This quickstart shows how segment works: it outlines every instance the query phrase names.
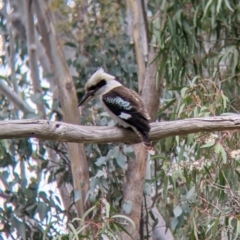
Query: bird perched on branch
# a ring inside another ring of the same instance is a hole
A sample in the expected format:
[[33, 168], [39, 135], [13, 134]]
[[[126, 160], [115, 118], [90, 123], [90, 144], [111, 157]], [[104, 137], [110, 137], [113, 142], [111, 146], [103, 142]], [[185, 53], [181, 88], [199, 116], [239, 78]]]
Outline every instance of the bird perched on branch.
[[99, 97], [103, 107], [117, 124], [125, 128], [132, 128], [139, 137], [150, 154], [154, 154], [155, 152], [149, 137], [150, 126], [149, 123], [150, 118], [142, 100], [140, 96], [134, 91], [125, 87], [119, 82], [116, 79], [116, 77], [109, 74], [104, 71], [103, 68], [99, 68], [90, 78], [85, 85], [85, 95], [82, 99], [78, 106], [80, 106], [96, 97]]

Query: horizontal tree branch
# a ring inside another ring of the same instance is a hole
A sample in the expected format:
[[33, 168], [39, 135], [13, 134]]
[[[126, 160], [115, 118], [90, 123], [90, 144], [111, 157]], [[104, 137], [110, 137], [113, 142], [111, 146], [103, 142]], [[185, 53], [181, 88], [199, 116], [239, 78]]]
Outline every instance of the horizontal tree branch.
[[[117, 127], [97, 126], [91, 126], [75, 125], [62, 122], [56, 122], [45, 120], [31, 120], [20, 120], [0, 121], [0, 139], [21, 138], [25, 138], [32, 137], [41, 139], [61, 141], [62, 142], [96, 143], [114, 143], [118, 142], [131, 143], [135, 143], [139, 142], [139, 139], [133, 131]], [[179, 120], [164, 122], [159, 122], [151, 123], [151, 129], [150, 136], [151, 140], [159, 140], [170, 136], [181, 135], [206, 131], [218, 131], [240, 129], [240, 115], [236, 114], [229, 116], [208, 117], [202, 118], [194, 118]]]

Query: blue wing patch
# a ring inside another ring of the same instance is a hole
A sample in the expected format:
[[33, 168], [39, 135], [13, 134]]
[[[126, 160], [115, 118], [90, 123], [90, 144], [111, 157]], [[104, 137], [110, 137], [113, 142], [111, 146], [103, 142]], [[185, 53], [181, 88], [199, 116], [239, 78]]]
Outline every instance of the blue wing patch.
[[135, 98], [131, 98], [123, 91], [121, 92], [121, 96], [119, 96], [119, 92], [122, 88], [123, 87], [119, 87], [114, 89], [113, 89], [102, 96], [102, 99], [108, 109], [117, 116], [124, 121], [130, 125], [133, 126], [138, 130], [142, 132], [149, 132], [150, 130], [150, 126], [148, 120], [145, 115], [141, 112], [139, 111], [138, 102], [133, 99]]
[[131, 104], [130, 103], [130, 102], [124, 100], [120, 97], [118, 96], [114, 98], [112, 97], [107, 97], [103, 100], [106, 102], [112, 105], [114, 105], [126, 110], [131, 110], [132, 108]]

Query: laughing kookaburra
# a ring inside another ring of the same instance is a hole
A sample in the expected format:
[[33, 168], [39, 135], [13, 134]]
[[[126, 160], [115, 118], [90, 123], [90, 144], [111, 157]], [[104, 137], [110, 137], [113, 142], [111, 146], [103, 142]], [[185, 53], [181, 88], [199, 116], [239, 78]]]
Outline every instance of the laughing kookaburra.
[[100, 100], [103, 107], [118, 125], [122, 126], [126, 128], [132, 128], [135, 132], [140, 138], [145, 146], [151, 154], [154, 154], [154, 149], [149, 138], [149, 133], [150, 129], [149, 120], [150, 118], [145, 107], [141, 98], [136, 92], [123, 86], [120, 82], [117, 81], [115, 77], [107, 73], [101, 68], [92, 75], [85, 85], [85, 95], [79, 104], [79, 106], [90, 101], [92, 99], [96, 97], [100, 97]]

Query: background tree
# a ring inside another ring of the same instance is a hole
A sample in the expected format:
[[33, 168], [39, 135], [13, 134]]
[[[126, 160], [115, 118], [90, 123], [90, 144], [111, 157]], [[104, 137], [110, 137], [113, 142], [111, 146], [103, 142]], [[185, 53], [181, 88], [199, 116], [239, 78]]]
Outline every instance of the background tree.
[[[24, 139], [0, 140], [0, 177], [1, 181], [0, 230], [10, 239], [52, 239], [56, 237], [80, 237], [113, 239], [122, 237], [140, 239], [175, 239], [237, 239], [239, 232], [239, 161], [240, 157], [238, 135], [237, 129], [239, 120], [232, 113], [238, 113], [239, 67], [239, 18], [240, 4], [235, 0], [217, 1], [206, 0], [190, 1], [93, 1], [46, 1], [6, 0], [1, 2], [1, 60], [2, 64], [0, 84], [1, 100], [1, 120], [25, 119], [30, 118], [62, 121], [74, 124], [90, 125], [112, 126], [114, 122], [104, 113], [97, 100], [81, 111], [81, 119], [77, 104], [76, 92], [79, 99], [83, 94], [85, 81], [100, 65], [118, 78], [127, 86], [139, 92], [143, 98], [153, 121], [167, 121], [184, 118], [218, 116], [224, 113], [232, 116], [207, 121], [210, 127], [199, 133], [201, 120], [185, 122], [195, 124], [191, 131], [181, 129], [172, 136], [156, 142], [157, 154], [150, 158], [140, 144], [131, 145], [117, 144], [92, 144], [66, 143], [48, 140]], [[62, 132], [62, 125], [58, 122], [52, 125], [54, 131]], [[218, 132], [208, 133], [210, 129], [218, 129]], [[77, 215], [78, 221], [72, 221]]]

